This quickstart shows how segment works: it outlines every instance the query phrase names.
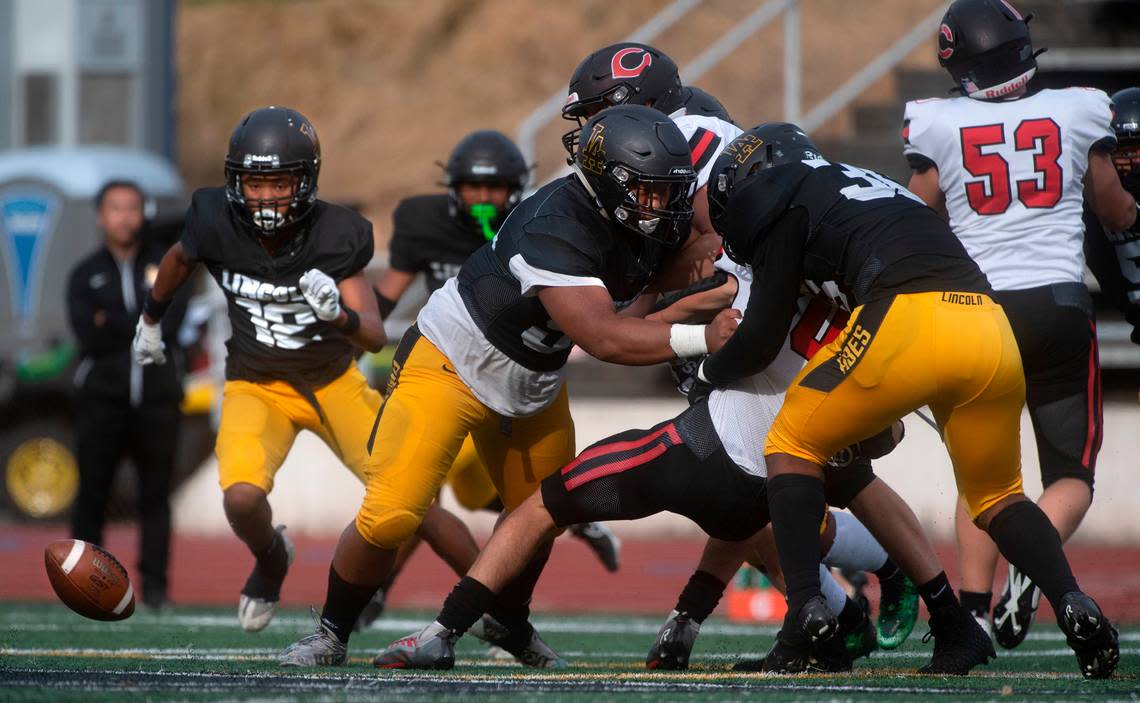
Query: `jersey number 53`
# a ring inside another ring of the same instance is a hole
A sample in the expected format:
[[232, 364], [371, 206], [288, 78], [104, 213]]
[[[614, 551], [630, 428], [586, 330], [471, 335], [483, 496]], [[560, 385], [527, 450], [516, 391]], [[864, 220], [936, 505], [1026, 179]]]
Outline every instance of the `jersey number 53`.
[[965, 188], [970, 208], [979, 215], [995, 215], [1004, 213], [1012, 203], [1013, 191], [1016, 186], [1017, 199], [1027, 208], [1051, 208], [1060, 201], [1063, 187], [1063, 170], [1059, 163], [1061, 152], [1060, 126], [1050, 118], [1025, 119], [1017, 125], [1012, 134], [1015, 151], [1033, 151], [1033, 176], [1011, 183], [1010, 164], [1000, 153], [992, 152], [984, 153], [982, 148], [1006, 144], [1005, 125], [1001, 123], [968, 127], [960, 129], [963, 166], [967, 172], [979, 179], [966, 182]]

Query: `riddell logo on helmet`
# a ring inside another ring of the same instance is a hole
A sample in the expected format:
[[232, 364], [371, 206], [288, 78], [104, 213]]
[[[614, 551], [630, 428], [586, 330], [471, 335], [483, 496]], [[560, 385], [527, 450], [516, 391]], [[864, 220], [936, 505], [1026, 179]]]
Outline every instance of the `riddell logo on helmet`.
[[[640, 48], [630, 47], [617, 51], [611, 59], [611, 71], [613, 79], [635, 78], [641, 75], [652, 63], [652, 54]], [[627, 68], [626, 56], [641, 56], [636, 65]]]
[[938, 53], [939, 59], [946, 60], [953, 56], [954, 50], [953, 44], [954, 40], [952, 29], [944, 23], [939, 27], [940, 43], [946, 42], [947, 46], [940, 46]]
[[983, 90], [983, 97], [988, 99], [1001, 97], [1010, 94], [1025, 86], [1028, 82], [1031, 76], [1028, 72], [1014, 80], [1002, 85]]

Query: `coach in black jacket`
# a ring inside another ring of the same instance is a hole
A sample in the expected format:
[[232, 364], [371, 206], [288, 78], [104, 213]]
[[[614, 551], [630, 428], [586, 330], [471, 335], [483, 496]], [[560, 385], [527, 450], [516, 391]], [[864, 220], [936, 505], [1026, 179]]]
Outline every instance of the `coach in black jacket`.
[[166, 602], [170, 523], [169, 491], [180, 422], [183, 362], [176, 335], [186, 309], [183, 299], [163, 318], [163, 336], [173, 363], [143, 367], [132, 361], [131, 344], [141, 307], [154, 280], [164, 249], [139, 239], [144, 221], [144, 196], [140, 186], [128, 181], [111, 181], [101, 189], [95, 201], [99, 225], [105, 236], [104, 245], [77, 265], [69, 276], [67, 295], [68, 317], [82, 356], [76, 375], [76, 427], [80, 485], [72, 519], [72, 536], [100, 545], [116, 466], [127, 455], [137, 471], [142, 532], [141, 546], [142, 602], [157, 608]]

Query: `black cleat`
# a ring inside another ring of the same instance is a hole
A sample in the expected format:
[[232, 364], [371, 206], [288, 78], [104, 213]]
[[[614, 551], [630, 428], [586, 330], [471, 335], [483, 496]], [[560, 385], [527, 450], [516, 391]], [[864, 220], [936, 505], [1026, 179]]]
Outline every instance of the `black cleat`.
[[[834, 645], [828, 646], [830, 640], [838, 640], [838, 650], [845, 650], [843, 640], [837, 636], [838, 630], [836, 618], [820, 594], [809, 599], [796, 614], [789, 635], [789, 624], [787, 619], [774, 644], [762, 660], [743, 660], [732, 666], [735, 671], [761, 671], [771, 673], [800, 673], [808, 671], [827, 671], [823, 667], [829, 665], [835, 655]], [[844, 670], [850, 670], [849, 660]]]
[[869, 604], [865, 596], [860, 596], [856, 601], [860, 606], [860, 618], [848, 627], [840, 626], [836, 640], [842, 641], [850, 661], [868, 656], [878, 648], [878, 640], [875, 626], [869, 616]]
[[922, 639], [925, 643], [930, 637], [934, 638], [934, 653], [930, 662], [917, 671], [921, 674], [946, 675], [965, 675], [975, 666], [984, 664], [997, 656], [991, 639], [965, 608], [959, 606], [955, 608], [946, 608], [931, 614], [930, 623], [930, 632]]
[[679, 613], [674, 610], [657, 634], [657, 638], [647, 656], [646, 668], [650, 670], [684, 670], [688, 668], [691, 652], [699, 632], [700, 624], [692, 620], [687, 613]]
[[1091, 679], [1106, 679], [1112, 676], [1120, 660], [1119, 641], [1118, 633], [1096, 603], [1086, 595], [1078, 591], [1067, 593], [1063, 598], [1058, 620], [1059, 626], [1066, 635], [1068, 644], [1075, 651], [1082, 676]]

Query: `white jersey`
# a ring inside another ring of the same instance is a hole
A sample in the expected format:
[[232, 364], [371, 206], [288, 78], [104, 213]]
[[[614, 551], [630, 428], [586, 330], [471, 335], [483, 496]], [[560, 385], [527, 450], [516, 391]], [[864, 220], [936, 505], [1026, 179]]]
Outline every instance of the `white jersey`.
[[689, 143], [694, 169], [697, 173], [695, 190], [699, 190], [707, 184], [715, 160], [729, 143], [742, 134], [742, 130], [735, 125], [715, 117], [700, 115], [685, 115], [683, 109], [671, 114], [671, 118]]
[[[785, 391], [809, 358], [821, 347], [831, 341], [845, 326], [848, 314], [818, 295], [803, 295], [797, 301], [798, 311], [793, 319], [790, 332], [777, 356], [764, 371], [723, 388], [713, 389], [708, 398], [709, 409], [715, 430], [728, 455], [739, 466], [753, 475], [766, 476], [764, 453], [767, 434], [783, 403]], [[751, 268], [734, 263], [723, 255], [714, 265], [738, 279], [738, 291], [732, 307], [742, 311], [746, 310], [753, 278]]]
[[1103, 91], [1083, 87], [1042, 91], [1030, 96], [999, 102], [986, 102], [965, 97], [911, 101], [906, 104], [903, 132], [906, 156], [913, 166], [928, 163], [937, 167], [951, 227], [996, 290], [1016, 290], [1064, 282], [1082, 282], [1084, 269], [1082, 208], [1084, 179], [1090, 148], [1100, 142], [1114, 139], [1109, 98]]

